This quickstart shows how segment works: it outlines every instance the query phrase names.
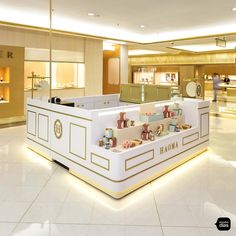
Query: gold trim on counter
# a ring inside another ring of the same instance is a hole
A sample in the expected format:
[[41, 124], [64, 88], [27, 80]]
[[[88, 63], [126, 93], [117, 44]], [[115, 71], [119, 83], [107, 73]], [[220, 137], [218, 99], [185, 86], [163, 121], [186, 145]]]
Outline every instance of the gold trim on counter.
[[[36, 133], [38, 132], [36, 132], [37, 128], [37, 113], [33, 111], [29, 110], [27, 110], [27, 133], [36, 137]], [[34, 113], [35, 117], [35, 133], [34, 134], [29, 132], [28, 130], [29, 126], [28, 127], [29, 124], [28, 119], [29, 121], [28, 116], [28, 114], [29, 112]]]
[[[43, 141], [48, 142], [49, 140], [49, 116], [44, 114], [38, 113], [38, 136], [37, 137]], [[47, 139], [45, 139], [39, 136], [39, 125], [40, 127], [39, 122], [39, 116], [45, 116], [47, 119]]]
[[96, 183], [90, 178], [79, 173], [71, 169], [69, 169], [69, 173], [83, 180], [87, 183], [93, 186], [99, 190], [111, 196], [116, 199], [119, 199], [132, 192], [143, 186], [148, 183], [158, 178], [176, 168], [179, 166], [183, 165], [183, 164], [199, 155], [207, 150], [207, 148], [205, 148], [185, 158], [179, 162], [174, 164], [158, 173], [151, 176], [143, 180], [120, 192], [116, 192], [108, 189]]
[[63, 133], [63, 127], [61, 121], [58, 119], [57, 118], [54, 122], [54, 134], [57, 139], [60, 139], [62, 137]]
[[[147, 151], [138, 155], [137, 155], [125, 160], [125, 171], [127, 171], [143, 164], [149, 161], [154, 159], [154, 149]], [[128, 168], [127, 167], [127, 163], [128, 161], [136, 158], [147, 153], [150, 153], [148, 152], [152, 152], [152, 157], [135, 165]]]
[[203, 109], [207, 109], [208, 108], [209, 110], [209, 106], [204, 106], [206, 107], [202, 107], [198, 108], [198, 110]]
[[[90, 155], [91, 163], [93, 163], [93, 164], [98, 166], [106, 170], [110, 171], [110, 160], [104, 157], [91, 152]], [[102, 159], [107, 161], [108, 165], [108, 167], [107, 168], [97, 163], [92, 160], [93, 159], [93, 155], [98, 157]]]
[[[193, 142], [199, 139], [199, 132], [196, 132], [194, 133], [184, 137], [182, 137], [182, 146], [184, 146]], [[184, 139], [195, 135], [197, 134], [197, 138], [193, 140], [186, 143], [184, 143]]]
[[209, 141], [210, 140], [206, 140], [196, 145], [181, 152], [167, 159], [157, 163], [156, 164], [145, 169], [128, 177], [121, 180], [115, 180], [111, 179], [106, 176], [99, 173], [77, 162], [55, 151], [45, 146], [40, 143], [36, 142], [36, 141], [31, 139], [31, 138], [28, 137], [26, 138], [33, 142], [34, 142], [44, 147], [58, 155], [59, 155], [72, 162], [80, 166], [85, 169], [86, 169], [102, 177], [112, 182], [118, 183], [123, 182], [129, 179], [154, 167], [171, 159], [192, 149], [193, 148], [200, 146], [200, 145], [205, 143]]
[[[87, 152], [86, 154], [87, 149], [86, 151], [87, 143], [87, 127], [73, 123], [70, 122], [69, 127], [69, 153], [71, 153], [71, 154], [80, 158], [84, 160], [86, 160]], [[71, 127], [72, 125], [77, 126], [80, 128], [84, 128], [85, 130], [85, 138], [84, 136], [85, 144], [84, 148], [85, 156], [83, 157], [76, 154], [71, 151]]]
[[160, 155], [164, 154], [165, 153], [170, 151], [179, 147], [179, 145], [178, 141], [175, 141], [167, 145], [160, 147]]
[[[204, 113], [200, 114], [200, 138], [203, 138], [209, 135], [209, 112]], [[203, 135], [202, 134], [202, 116], [204, 115], [208, 115], [208, 124], [207, 122], [208, 126], [208, 130], [207, 134]]]

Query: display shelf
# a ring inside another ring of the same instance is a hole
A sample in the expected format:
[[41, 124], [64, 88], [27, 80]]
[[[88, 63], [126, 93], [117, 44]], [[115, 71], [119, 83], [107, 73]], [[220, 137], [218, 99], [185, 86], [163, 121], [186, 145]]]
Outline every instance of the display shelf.
[[[4, 103], [9, 103], [10, 96], [9, 91], [9, 86], [0, 86], [0, 97], [0, 101]], [[1, 100], [2, 96], [3, 98], [3, 100]]]
[[7, 82], [9, 83], [10, 81], [10, 68], [8, 67], [0, 67], [0, 83]]
[[[142, 122], [138, 121], [136, 123], [135, 121], [135, 126], [131, 126], [127, 128], [119, 129], [115, 127], [111, 128], [113, 129], [113, 136], [117, 139], [117, 143], [118, 145], [122, 143], [125, 140], [139, 139], [141, 137], [142, 127], [142, 125], [146, 122]], [[172, 118], [165, 118], [160, 120], [150, 122], [148, 123], [150, 128], [150, 130], [154, 130], [155, 131], [158, 125], [163, 124], [164, 124], [164, 132], [168, 132], [168, 128], [167, 128], [170, 123]], [[173, 118], [177, 118], [177, 123], [181, 125], [182, 124], [184, 123], [184, 115], [180, 115], [182, 116], [174, 116]]]
[[[133, 152], [131, 151], [142, 149], [150, 144], [158, 144], [158, 142], [168, 140], [169, 138], [178, 137], [179, 135], [183, 135], [190, 132], [194, 132], [197, 131], [197, 127], [192, 127], [188, 129], [182, 129], [178, 132], [173, 132], [167, 131], [165, 135], [157, 136], [155, 136], [155, 140], [154, 141], [146, 140], [142, 140], [142, 144], [129, 148], [123, 148], [123, 146], [121, 145], [117, 145], [116, 147], [108, 149], [106, 149], [103, 147], [99, 147], [98, 145], [94, 145], [93, 148], [97, 148], [101, 150], [99, 151], [105, 150], [106, 152], [115, 153], [122, 153]], [[141, 137], [138, 138], [141, 139]]]
[[[0, 67], [0, 99], [0, 104], [4, 104], [9, 103], [10, 93], [9, 84], [10, 86], [10, 68], [8, 67]], [[3, 97], [3, 100], [1, 100], [2, 99]]]

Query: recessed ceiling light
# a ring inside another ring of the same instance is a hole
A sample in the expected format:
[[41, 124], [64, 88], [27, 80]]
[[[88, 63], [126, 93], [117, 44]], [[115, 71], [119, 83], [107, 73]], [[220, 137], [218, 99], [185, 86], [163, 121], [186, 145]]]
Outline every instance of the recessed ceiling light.
[[232, 7], [232, 11], [236, 11], [236, 7], [234, 7], [233, 9]]
[[101, 16], [97, 13], [91, 12], [90, 12], [86, 15], [90, 16], [97, 17]]
[[145, 25], [140, 25], [140, 28], [145, 28]]

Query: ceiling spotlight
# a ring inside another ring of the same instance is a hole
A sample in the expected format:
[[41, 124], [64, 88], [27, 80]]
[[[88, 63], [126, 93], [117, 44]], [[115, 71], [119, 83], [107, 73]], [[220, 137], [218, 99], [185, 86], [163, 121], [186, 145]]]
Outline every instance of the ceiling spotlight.
[[216, 46], [221, 47], [226, 47], [226, 40], [224, 36], [221, 40], [221, 38], [215, 38], [216, 44]]
[[232, 11], [236, 11], [236, 7], [234, 7], [233, 9], [232, 7]]
[[90, 12], [86, 15], [94, 17], [98, 17], [101, 16], [97, 13]]
[[140, 28], [145, 28], [145, 25], [140, 25]]

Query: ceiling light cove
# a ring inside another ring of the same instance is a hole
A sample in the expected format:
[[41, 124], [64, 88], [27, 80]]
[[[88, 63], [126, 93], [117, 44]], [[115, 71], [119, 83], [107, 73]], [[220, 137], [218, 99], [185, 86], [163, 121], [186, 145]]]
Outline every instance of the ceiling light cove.
[[40, 11], [40, 9], [34, 10], [24, 9], [20, 9], [20, 11], [17, 7], [9, 6], [5, 6], [4, 4], [0, 3], [0, 21], [7, 22], [15, 23], [20, 24], [34, 26], [38, 27], [42, 27], [49, 28], [48, 12]]
[[130, 56], [145, 55], [150, 55], [154, 54], [152, 55], [158, 54], [162, 54], [166, 52], [155, 51], [153, 50], [128, 50], [128, 55]]
[[228, 50], [233, 50], [235, 48], [236, 44], [236, 42], [227, 42], [227, 45], [224, 47], [220, 47], [215, 44], [215, 43], [210, 44], [206, 44], [196, 45], [198, 44], [190, 45], [174, 46], [173, 48], [189, 51], [196, 52], [202, 52], [211, 51]]
[[115, 51], [115, 45], [112, 43], [105, 41], [103, 43], [103, 51]]
[[[232, 1], [222, 1], [214, 5], [214, 11], [207, 11], [207, 4], [212, 4], [212, 0], [201, 0], [197, 1], [191, 0], [188, 1], [196, 7], [196, 14], [180, 14], [179, 17], [175, 17], [173, 22], [166, 17], [170, 16], [173, 17], [176, 12], [171, 10], [178, 8], [178, 12], [189, 12], [189, 5], [182, 1], [171, 1], [172, 7], [170, 8], [168, 4], [160, 4], [160, 1], [155, 0], [149, 1], [153, 3], [148, 4], [148, 10], [144, 12], [143, 5], [144, 0], [135, 0], [135, 7], [130, 3], [133, 1], [126, 1], [128, 6], [132, 6], [133, 11], [129, 11], [126, 5], [119, 4], [114, 7], [113, 2], [116, 3], [116, 0], [91, 1], [92, 0], [70, 0], [64, 1], [54, 1], [53, 7], [56, 11], [53, 13], [52, 22], [52, 28], [56, 30], [67, 31], [81, 34], [114, 39], [114, 40], [127, 41], [139, 43], [148, 43], [170, 41], [196, 37], [231, 34], [236, 32], [236, 23], [233, 11], [236, 11], [236, 6], [232, 9]], [[47, 28], [50, 28], [49, 20], [48, 1], [44, 0], [40, 1], [24, 0], [0, 0], [0, 21]], [[199, 18], [199, 15], [203, 14], [203, 8], [206, 9], [206, 14]], [[158, 13], [155, 11], [158, 7]]]
[[112, 44], [118, 44], [123, 45], [128, 44], [126, 42], [114, 40], [108, 40], [104, 41]]
[[[84, 20], [85, 21], [75, 21], [75, 20], [68, 17], [64, 17], [58, 16], [55, 15], [53, 19], [53, 23], [52, 25], [53, 29], [79, 33], [83, 34], [109, 38], [120, 41], [126, 41], [130, 38], [130, 41], [136, 41], [136, 39], [140, 39], [140, 34], [136, 34], [127, 30], [121, 29], [120, 27], [116, 27], [101, 25], [97, 22], [88, 22]], [[141, 40], [145, 37], [141, 35]]]

